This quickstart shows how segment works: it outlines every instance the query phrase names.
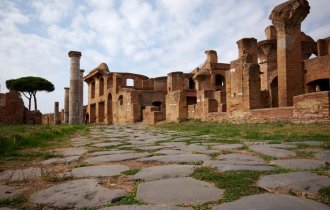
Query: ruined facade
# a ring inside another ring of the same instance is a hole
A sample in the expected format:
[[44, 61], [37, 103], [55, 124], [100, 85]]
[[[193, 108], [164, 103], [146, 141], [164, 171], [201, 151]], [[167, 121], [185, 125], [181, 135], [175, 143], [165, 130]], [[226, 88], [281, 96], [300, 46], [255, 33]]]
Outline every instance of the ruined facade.
[[291, 0], [275, 7], [269, 17], [273, 24], [265, 29], [266, 39], [261, 41], [251, 38], [244, 38], [237, 41], [238, 51], [238, 58], [230, 63], [218, 63], [218, 56], [216, 51], [210, 50], [206, 51], [206, 60], [202, 66], [194, 69], [191, 73], [171, 72], [166, 77], [152, 78], [137, 74], [112, 72], [104, 62], [83, 78], [88, 85], [88, 109], [90, 123], [100, 123], [117, 124], [143, 122], [152, 124], [161, 121], [173, 121], [180, 122], [189, 119], [197, 119], [209, 121], [262, 121], [266, 120], [321, 121], [330, 121], [330, 37], [315, 41], [309, 36], [301, 31], [301, 23], [309, 13], [310, 8], [307, 0]]

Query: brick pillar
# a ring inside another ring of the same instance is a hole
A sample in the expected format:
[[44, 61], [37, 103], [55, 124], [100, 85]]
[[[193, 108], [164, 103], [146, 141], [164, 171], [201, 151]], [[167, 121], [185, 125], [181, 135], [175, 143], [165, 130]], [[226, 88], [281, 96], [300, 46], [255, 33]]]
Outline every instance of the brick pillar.
[[63, 89], [65, 90], [64, 93], [64, 124], [68, 124], [69, 122], [69, 94], [70, 88], [66, 87]]
[[302, 66], [301, 43], [301, 22], [306, 18], [309, 13], [310, 8], [307, 0], [290, 0], [275, 7], [269, 17], [276, 29], [277, 33], [277, 51], [278, 73], [278, 87], [279, 105], [280, 107], [291, 106], [293, 105], [293, 97], [304, 93], [304, 74]]
[[54, 124], [56, 125], [60, 124], [61, 121], [59, 111], [59, 102], [55, 102], [54, 105]]
[[71, 51], [68, 54], [70, 58], [71, 62], [70, 63], [70, 81], [69, 102], [69, 124], [79, 124], [80, 122], [79, 108], [80, 102], [80, 96], [79, 92], [80, 88], [79, 81], [80, 83], [80, 62], [81, 52]]
[[79, 109], [80, 119], [80, 123], [84, 123], [83, 105], [83, 82], [84, 70], [82, 69], [80, 69], [80, 74], [79, 89], [80, 92], [79, 93], [80, 100]]

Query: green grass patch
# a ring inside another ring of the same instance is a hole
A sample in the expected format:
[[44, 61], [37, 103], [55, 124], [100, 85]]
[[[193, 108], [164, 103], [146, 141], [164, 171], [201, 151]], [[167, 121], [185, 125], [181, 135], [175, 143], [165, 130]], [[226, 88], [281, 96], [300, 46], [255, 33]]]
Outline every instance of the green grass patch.
[[329, 142], [330, 140], [330, 127], [325, 124], [304, 124], [282, 123], [259, 123], [251, 124], [245, 123], [241, 124], [194, 121], [190, 121], [178, 124], [176, 123], [171, 123], [155, 125], [155, 127], [163, 129], [181, 132], [192, 132], [196, 135], [211, 135], [212, 139], [206, 141], [218, 142], [231, 141], [227, 143], [233, 143], [233, 141], [244, 139], [254, 141], [271, 140], [279, 143], [284, 141], [288, 142], [297, 141], [306, 141], [311, 140]]
[[322, 201], [327, 204], [330, 204], [330, 186], [326, 186], [328, 187], [322, 187], [319, 191], [319, 193], [322, 197]]
[[106, 206], [110, 207], [114, 206], [129, 205], [143, 205], [144, 203], [140, 201], [139, 202], [136, 198], [137, 187], [140, 182], [141, 181], [136, 181], [134, 184], [134, 188], [132, 192], [119, 199], [120, 200], [114, 202]]
[[44, 208], [41, 206], [33, 206], [29, 204], [28, 203], [28, 197], [24, 195], [19, 195], [12, 198], [2, 199], [0, 199], [0, 207], [8, 207], [17, 209], [22, 210], [40, 210]]
[[134, 169], [130, 169], [126, 171], [122, 172], [122, 174], [129, 175], [134, 175], [140, 171], [140, 169], [138, 168], [132, 168]]
[[[22, 156], [29, 157], [29, 153], [21, 153], [21, 150], [44, 147], [59, 146], [68, 143], [68, 136], [72, 135], [77, 132], [80, 131], [81, 134], [85, 134], [89, 128], [84, 125], [56, 125], [58, 126], [50, 125], [6, 125], [0, 124], [0, 131], [1, 134], [0, 139], [0, 158], [9, 157], [17, 157]], [[50, 154], [44, 153], [30, 153], [30, 158], [42, 156], [51, 156]]]
[[220, 201], [223, 202], [228, 202], [236, 200], [243, 196], [251, 195], [261, 193], [266, 191], [259, 187], [255, 186], [255, 184], [259, 178], [262, 173], [254, 171], [235, 171], [219, 173], [216, 169], [205, 167], [197, 168], [197, 169], [193, 175], [194, 178], [205, 181], [213, 183], [217, 187], [221, 189], [225, 190], [223, 196]]

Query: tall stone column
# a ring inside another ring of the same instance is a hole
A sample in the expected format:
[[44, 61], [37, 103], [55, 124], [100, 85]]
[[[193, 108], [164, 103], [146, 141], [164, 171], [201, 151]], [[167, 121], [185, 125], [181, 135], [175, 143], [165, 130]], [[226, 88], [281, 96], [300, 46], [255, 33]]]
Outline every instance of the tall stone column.
[[61, 118], [60, 120], [59, 107], [59, 102], [55, 102], [54, 105], [54, 124], [56, 125], [60, 124]]
[[64, 123], [67, 124], [69, 123], [69, 94], [70, 88], [66, 87], [63, 89], [65, 90], [64, 95]]
[[79, 88], [80, 92], [79, 93], [80, 101], [79, 108], [80, 110], [79, 109], [80, 119], [80, 123], [84, 123], [83, 105], [83, 82], [84, 70], [82, 69], [80, 69], [80, 75]]
[[278, 75], [278, 89], [279, 105], [280, 107], [291, 106], [293, 105], [293, 97], [304, 93], [304, 74], [302, 66], [301, 43], [301, 23], [306, 18], [309, 13], [310, 7], [307, 0], [290, 0], [275, 7], [272, 12], [269, 18], [276, 28], [277, 34], [277, 53]]
[[80, 116], [79, 112], [80, 98], [80, 62], [81, 52], [74, 51], [70, 51], [68, 54], [71, 60], [70, 65], [70, 81], [69, 102], [69, 124], [79, 124], [80, 122]]

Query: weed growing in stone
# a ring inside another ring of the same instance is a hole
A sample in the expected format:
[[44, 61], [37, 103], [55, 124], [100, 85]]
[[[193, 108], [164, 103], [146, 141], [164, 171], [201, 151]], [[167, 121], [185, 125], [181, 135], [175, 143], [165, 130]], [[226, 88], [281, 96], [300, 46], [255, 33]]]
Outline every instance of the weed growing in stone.
[[265, 190], [259, 187], [255, 186], [255, 185], [259, 178], [262, 173], [254, 171], [236, 171], [219, 173], [216, 169], [206, 167], [197, 168], [193, 176], [194, 178], [205, 181], [213, 183], [217, 187], [224, 190], [223, 197], [219, 200], [222, 202], [228, 202], [236, 200], [243, 196], [255, 194], [265, 192]]

